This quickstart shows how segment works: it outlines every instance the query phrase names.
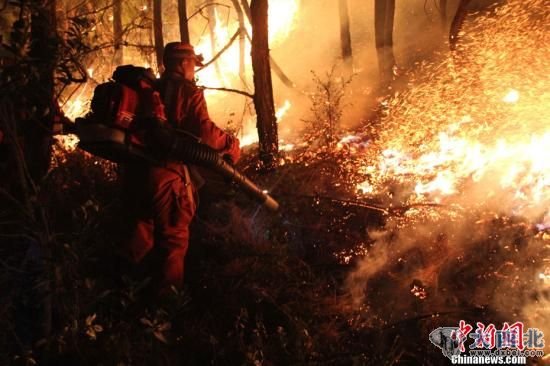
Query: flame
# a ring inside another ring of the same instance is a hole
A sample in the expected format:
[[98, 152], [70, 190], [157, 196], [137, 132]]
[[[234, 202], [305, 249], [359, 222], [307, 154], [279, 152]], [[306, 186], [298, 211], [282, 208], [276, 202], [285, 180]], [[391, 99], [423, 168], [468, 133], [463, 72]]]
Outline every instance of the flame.
[[285, 100], [285, 101], [281, 107], [276, 111], [275, 115], [277, 119], [278, 124], [280, 121], [290, 109], [292, 105], [291, 104], [289, 100]]
[[362, 194], [370, 194], [374, 192], [375, 190], [375, 189], [372, 184], [368, 181], [364, 181], [364, 182], [357, 184], [357, 191]]
[[82, 100], [80, 98], [72, 100], [67, 101], [67, 102], [64, 108], [64, 112], [65, 116], [72, 120], [85, 114], [86, 110], [86, 103]]
[[71, 152], [75, 150], [76, 150], [79, 139], [76, 135], [72, 134], [67, 134], [69, 135], [64, 135], [56, 136], [55, 138], [57, 142], [62, 148], [65, 152]]
[[[480, 200], [507, 196], [507, 205], [512, 207], [512, 213], [538, 217], [542, 214], [544, 218], [538, 227], [542, 230], [546, 228], [550, 210], [544, 210], [550, 203], [550, 159], [544, 157], [550, 156], [550, 130], [542, 135], [535, 135], [522, 138], [517, 137], [511, 140], [499, 139], [493, 144], [483, 144], [478, 141], [449, 135], [445, 133], [439, 134], [439, 146], [437, 150], [418, 155], [389, 150], [384, 152], [376, 165], [372, 165], [363, 168], [362, 173], [378, 174], [374, 184], [369, 180], [358, 183], [355, 188], [362, 194], [370, 194], [383, 190], [383, 182], [391, 177], [404, 182], [413, 180], [415, 189], [411, 192], [411, 198], [415, 201], [427, 201], [432, 200], [439, 203], [446, 198], [465, 195], [465, 185], [473, 185], [472, 191], [485, 192], [486, 197], [476, 197]], [[504, 206], [503, 202], [498, 202], [499, 206]]]
[[291, 143], [280, 143], [279, 146], [279, 150], [282, 151], [291, 151], [295, 148], [295, 144]]
[[258, 142], [258, 137], [256, 133], [252, 132], [249, 133], [244, 135], [240, 138], [240, 145], [241, 147], [245, 147], [253, 144]]
[[[241, 136], [240, 143], [241, 147], [248, 146], [258, 142], [258, 137], [257, 132], [253, 127]], [[285, 115], [290, 109], [292, 106], [289, 100], [285, 100], [282, 106], [279, 107], [275, 112], [277, 123], [280, 123]], [[284, 150], [288, 151], [294, 149], [294, 144], [281, 144], [280, 148], [283, 152]], [[246, 125], [251, 126], [255, 125], [256, 117], [256, 116], [250, 118], [250, 119]]]
[[289, 36], [294, 27], [295, 21], [298, 14], [299, 4], [297, 0], [278, 0], [277, 2], [273, 1], [269, 3], [268, 14], [268, 26], [270, 45], [272, 47], [277, 45]]
[[[229, 86], [233, 84], [240, 84], [239, 65], [239, 61], [240, 55], [238, 41], [235, 41], [216, 61], [221, 71], [219, 74], [215, 67], [210, 66], [198, 72], [198, 79], [200, 84], [211, 86]], [[286, 40], [293, 28], [293, 24], [298, 12], [298, 0], [281, 0], [279, 1], [270, 3], [269, 10], [269, 30], [270, 46], [272, 47]], [[195, 47], [198, 53], [202, 54], [206, 60], [211, 60], [222, 49], [227, 45], [231, 38], [239, 29], [239, 25], [237, 19], [225, 19], [216, 8], [214, 11], [213, 27], [214, 31], [214, 46], [213, 48], [210, 34], [205, 34], [200, 38]], [[206, 95], [212, 97], [223, 95], [223, 92], [207, 90]], [[249, 61], [245, 59], [246, 74], [251, 75], [251, 66]], [[251, 50], [250, 43], [246, 41], [245, 55], [249, 55]], [[251, 34], [250, 24], [246, 23], [248, 34]]]
[[520, 96], [518, 91], [514, 89], [512, 89], [504, 96], [503, 101], [507, 103], [517, 103], [519, 99]]

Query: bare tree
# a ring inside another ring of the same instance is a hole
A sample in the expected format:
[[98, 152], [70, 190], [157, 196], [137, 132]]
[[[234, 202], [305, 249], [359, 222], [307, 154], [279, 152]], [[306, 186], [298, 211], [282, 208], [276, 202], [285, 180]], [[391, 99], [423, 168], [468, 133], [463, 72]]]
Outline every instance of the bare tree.
[[439, 2], [440, 20], [441, 24], [441, 28], [444, 30], [446, 29], [447, 17], [447, 0], [440, 0]]
[[244, 84], [245, 78], [245, 58], [246, 36], [246, 32], [244, 14], [240, 4], [238, 0], [232, 0], [233, 5], [237, 13], [240, 34], [239, 35], [239, 76]]
[[56, 20], [56, 25], [59, 35], [60, 39], [66, 40], [67, 36], [67, 32], [69, 28], [69, 22], [67, 10], [67, 6], [66, 2], [62, 1], [56, 1], [56, 12], [55, 16]]
[[163, 60], [164, 40], [163, 35], [162, 12], [162, 0], [153, 0], [153, 22], [154, 42], [157, 65], [158, 72], [161, 72], [163, 67]]
[[251, 12], [252, 34], [252, 48], [251, 52], [255, 91], [254, 96], [254, 103], [257, 116], [257, 126], [259, 138], [259, 144], [260, 160], [264, 168], [268, 170], [274, 169], [276, 165], [278, 152], [278, 135], [274, 104], [269, 54], [268, 27], [268, 0], [252, 0], [250, 8]]
[[49, 1], [33, 1], [31, 5], [33, 9], [31, 17], [31, 41], [29, 57], [36, 61], [37, 71], [35, 75], [31, 77], [28, 94], [32, 108], [36, 110], [36, 121], [32, 121], [31, 126], [25, 129], [25, 145], [26, 161], [32, 177], [37, 182], [47, 173], [50, 163], [53, 123], [56, 109], [52, 107], [55, 102], [54, 81], [54, 73], [56, 66], [57, 43], [56, 22], [56, 0]]
[[[275, 73], [283, 83], [286, 86], [294, 89], [295, 85], [288, 77], [270, 55], [270, 66]], [[244, 12], [248, 19], [252, 25], [251, 12], [250, 6], [247, 0], [241, 0], [241, 2]], [[247, 37], [251, 40], [250, 34], [249, 36], [247, 32]]]
[[245, 13], [247, 16], [249, 21], [251, 22], [251, 10], [250, 5], [248, 0], [241, 0], [241, 3]]
[[449, 46], [452, 51], [456, 50], [456, 48], [459, 38], [460, 31], [466, 17], [468, 13], [468, 6], [471, 0], [460, 0], [457, 11], [453, 19], [450, 30], [449, 37]]
[[[210, 36], [211, 50], [212, 55], [216, 55], [216, 24], [217, 20], [216, 13], [216, 3], [212, 0], [207, 0], [207, 5], [208, 23]], [[219, 63], [215, 60], [214, 65], [219, 81], [223, 80], [222, 73]]]
[[178, 0], [178, 12], [179, 20], [180, 38], [181, 42], [190, 43], [190, 38], [187, 17], [187, 1], [185, 0]]
[[393, 48], [393, 29], [395, 9], [395, 0], [375, 0], [375, 41], [378, 57], [378, 61], [381, 85], [386, 86], [390, 84], [394, 76], [394, 68], [396, 64]]
[[[36, 68], [36, 74], [30, 76], [27, 95], [29, 104], [25, 107], [35, 111], [30, 120], [23, 124], [24, 153], [26, 166], [33, 181], [38, 182], [45, 176], [50, 166], [52, 149], [54, 120], [58, 117], [55, 96], [55, 88], [54, 77], [56, 66], [56, 60], [59, 41], [56, 28], [56, 0], [42, 1], [31, 1], [31, 40], [29, 58], [35, 62]], [[49, 261], [51, 254], [50, 244], [52, 239], [46, 226], [44, 232], [35, 242], [42, 258], [34, 264], [39, 268], [37, 282], [41, 284], [35, 287], [36, 300], [40, 305], [39, 324], [43, 338], [50, 335], [52, 330], [53, 299], [52, 295], [53, 269]]]
[[340, 33], [342, 54], [342, 57], [349, 69], [352, 69], [352, 47], [351, 43], [350, 22], [348, 6], [348, 0], [339, 0]]
[[113, 5], [113, 24], [114, 46], [114, 58], [113, 60], [115, 65], [119, 65], [123, 64], [123, 47], [122, 45], [123, 41], [122, 37], [123, 33], [122, 16], [122, 0], [114, 0]]

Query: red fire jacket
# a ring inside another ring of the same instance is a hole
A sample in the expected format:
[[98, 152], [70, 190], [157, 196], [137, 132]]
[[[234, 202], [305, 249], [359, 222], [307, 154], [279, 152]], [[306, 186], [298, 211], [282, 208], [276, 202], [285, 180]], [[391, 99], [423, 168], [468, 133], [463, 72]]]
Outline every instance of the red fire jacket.
[[159, 89], [166, 108], [165, 109], [168, 120], [173, 124], [173, 127], [185, 130], [190, 133], [200, 138], [201, 142], [208, 145], [222, 154], [229, 156], [233, 162], [237, 162], [240, 156], [240, 151], [238, 139], [226, 133], [218, 127], [215, 124], [209, 117], [203, 90], [197, 87], [195, 83], [186, 80], [178, 74], [165, 73], [160, 81]]

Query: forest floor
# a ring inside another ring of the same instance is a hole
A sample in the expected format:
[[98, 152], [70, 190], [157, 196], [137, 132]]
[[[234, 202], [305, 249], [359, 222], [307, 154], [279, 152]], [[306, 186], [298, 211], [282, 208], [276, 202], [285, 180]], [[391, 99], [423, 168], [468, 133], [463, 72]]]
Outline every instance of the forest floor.
[[[506, 321], [498, 310], [488, 305], [498, 278], [489, 276], [494, 267], [505, 266], [511, 256], [497, 251], [490, 239], [469, 248], [460, 259], [449, 259], [439, 266], [438, 289], [425, 285], [417, 277], [419, 268], [426, 270], [440, 253], [412, 248], [402, 258], [370, 278], [364, 300], [358, 303], [349, 287], [349, 278], [374, 243], [370, 231], [383, 229], [389, 218], [388, 213], [376, 208], [384, 202], [355, 202], [341, 178], [341, 166], [338, 155], [326, 154], [293, 161], [291, 157], [274, 173], [260, 175], [254, 168], [254, 153], [252, 149], [245, 154], [240, 166], [259, 185], [269, 188], [282, 206], [278, 213], [271, 213], [214, 177], [209, 177], [208, 184], [201, 190], [201, 204], [192, 228], [192, 237], [186, 261], [186, 289], [159, 301], [147, 291], [147, 281], [121, 269], [116, 254], [120, 239], [120, 219], [125, 213], [117, 199], [116, 167], [78, 152], [55, 154], [58, 160], [43, 188], [44, 203], [54, 239], [51, 262], [53, 330], [51, 336], [34, 344], [31, 352], [25, 352], [27, 341], [21, 335], [36, 329], [37, 325], [19, 320], [42, 306], [33, 307], [32, 301], [42, 304], [43, 300], [21, 285], [26, 275], [12, 269], [17, 257], [12, 252], [4, 264], [2, 284], [12, 295], [3, 302], [2, 326], [7, 331], [1, 342], [12, 350], [2, 358], [3, 363], [53, 365], [350, 365], [441, 365], [450, 363], [428, 339], [429, 332], [440, 326], [456, 326], [461, 318], [473, 323], [485, 319]], [[522, 222], [508, 223], [505, 229], [518, 235], [518, 247], [529, 229]], [[482, 282], [488, 289], [486, 303], [470, 297], [471, 287]], [[502, 231], [503, 219], [495, 219], [489, 230]]]

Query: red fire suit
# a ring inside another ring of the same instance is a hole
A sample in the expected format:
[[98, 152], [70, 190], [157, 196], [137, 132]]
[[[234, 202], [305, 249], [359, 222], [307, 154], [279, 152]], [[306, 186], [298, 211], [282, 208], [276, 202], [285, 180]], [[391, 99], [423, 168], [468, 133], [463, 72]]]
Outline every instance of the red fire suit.
[[[124, 166], [123, 183], [124, 195], [132, 202], [129, 207], [130, 213], [134, 218], [125, 252], [133, 262], [138, 263], [154, 248], [157, 254], [158, 261], [152, 266], [161, 283], [161, 291], [173, 286], [180, 288], [183, 282], [184, 268], [184, 259], [188, 248], [189, 234], [189, 227], [196, 209], [195, 198], [196, 190], [190, 179], [187, 165], [170, 161], [160, 166], [143, 164]], [[176, 128], [185, 130], [200, 138], [202, 142], [217, 150], [222, 154], [228, 155], [234, 163], [238, 160], [240, 152], [238, 139], [226, 133], [216, 126], [209, 116], [203, 92], [192, 82], [186, 81], [178, 74], [165, 73], [159, 82], [159, 88], [166, 110], [168, 121]]]

